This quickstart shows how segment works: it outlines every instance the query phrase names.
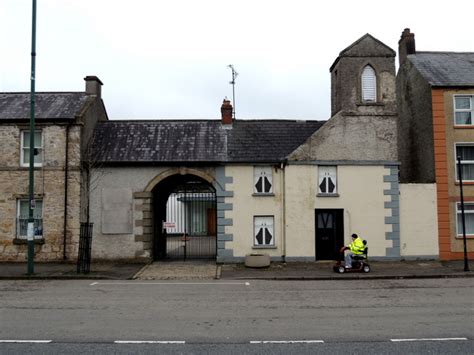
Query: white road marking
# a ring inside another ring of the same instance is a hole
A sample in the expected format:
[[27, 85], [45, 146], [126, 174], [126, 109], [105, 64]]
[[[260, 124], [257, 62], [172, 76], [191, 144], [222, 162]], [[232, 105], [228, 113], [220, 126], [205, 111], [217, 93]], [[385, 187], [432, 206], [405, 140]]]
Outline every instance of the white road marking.
[[51, 340], [0, 340], [0, 343], [50, 343], [53, 341]]
[[410, 339], [389, 339], [393, 342], [404, 342], [423, 341], [452, 341], [469, 340], [466, 338], [414, 338]]
[[284, 344], [303, 343], [324, 343], [324, 341], [322, 340], [279, 340], [275, 341], [250, 341], [250, 344]]
[[159, 285], [213, 285], [244, 285], [248, 286], [251, 284], [247, 282], [246, 283], [240, 282], [201, 282], [203, 283], [195, 282], [175, 282], [169, 281], [171, 282], [95, 282], [89, 285], [92, 286], [101, 285]]
[[117, 340], [113, 342], [117, 344], [185, 344], [185, 341], [142, 341], [122, 340]]

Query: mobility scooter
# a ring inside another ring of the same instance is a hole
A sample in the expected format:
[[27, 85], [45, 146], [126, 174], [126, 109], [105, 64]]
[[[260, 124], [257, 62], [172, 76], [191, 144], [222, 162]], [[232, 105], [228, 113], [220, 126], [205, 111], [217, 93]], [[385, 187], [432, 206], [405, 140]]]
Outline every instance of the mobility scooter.
[[362, 272], [366, 273], [370, 272], [370, 267], [368, 263], [368, 252], [367, 241], [363, 239], [363, 242], [365, 247], [362, 255], [352, 255], [352, 263], [351, 268], [346, 268], [343, 262], [344, 258], [344, 251], [348, 249], [346, 246], [341, 249], [341, 260], [337, 261], [337, 263], [333, 266], [333, 270], [338, 273], [351, 272]]

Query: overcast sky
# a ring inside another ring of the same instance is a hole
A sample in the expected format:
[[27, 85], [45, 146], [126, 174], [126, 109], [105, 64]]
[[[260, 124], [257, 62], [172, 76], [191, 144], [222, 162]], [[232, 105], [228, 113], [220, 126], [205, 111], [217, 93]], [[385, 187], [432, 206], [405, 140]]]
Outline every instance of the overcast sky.
[[[473, 28], [474, 0], [437, 1], [411, 1], [349, 0], [345, 1], [287, 0], [240, 0], [236, 1], [202, 0], [38, 0], [37, 31], [36, 91], [83, 91], [85, 75], [96, 75], [105, 83], [101, 91], [110, 119], [164, 118], [215, 119], [220, 118], [220, 106], [224, 97], [232, 98], [231, 71], [226, 65], [233, 64], [239, 74], [236, 81], [236, 118], [289, 118], [326, 120], [330, 115], [330, 81], [329, 68], [340, 52], [363, 35], [369, 33], [396, 51], [402, 29], [409, 27], [415, 34], [417, 50], [444, 51], [474, 51], [474, 32]], [[0, 92], [30, 91], [31, 45], [31, 0], [0, 0]]]

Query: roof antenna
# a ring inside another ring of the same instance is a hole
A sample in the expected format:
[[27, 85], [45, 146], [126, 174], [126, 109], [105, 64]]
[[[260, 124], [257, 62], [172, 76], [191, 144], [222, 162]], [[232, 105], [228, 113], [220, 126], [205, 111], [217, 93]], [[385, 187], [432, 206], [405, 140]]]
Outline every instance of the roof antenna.
[[233, 93], [233, 101], [232, 99], [233, 107], [233, 119], [235, 119], [235, 106], [236, 108], [235, 101], [235, 80], [238, 75], [238, 74], [235, 70], [234, 66], [231, 64], [229, 64], [228, 67], [229, 68], [232, 70], [232, 81], [229, 82], [229, 84], [231, 84], [233, 88], [232, 87]]

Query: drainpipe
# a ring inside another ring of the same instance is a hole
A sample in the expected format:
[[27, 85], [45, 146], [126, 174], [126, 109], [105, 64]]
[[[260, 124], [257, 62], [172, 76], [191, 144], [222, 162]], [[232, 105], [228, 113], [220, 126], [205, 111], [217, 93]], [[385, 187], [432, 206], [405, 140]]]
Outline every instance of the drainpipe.
[[282, 249], [282, 262], [286, 262], [286, 201], [285, 194], [286, 196], [285, 175], [285, 164], [283, 161], [280, 166], [281, 172], [281, 177], [280, 181], [282, 198]]
[[66, 239], [67, 227], [67, 217], [68, 195], [68, 169], [69, 157], [68, 153], [69, 143], [69, 139], [70, 123], [66, 127], [66, 132], [65, 137], [66, 135], [65, 148], [65, 157], [64, 180], [64, 210], [63, 233], [63, 260], [67, 260], [66, 249], [67, 237]]

